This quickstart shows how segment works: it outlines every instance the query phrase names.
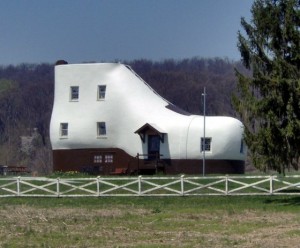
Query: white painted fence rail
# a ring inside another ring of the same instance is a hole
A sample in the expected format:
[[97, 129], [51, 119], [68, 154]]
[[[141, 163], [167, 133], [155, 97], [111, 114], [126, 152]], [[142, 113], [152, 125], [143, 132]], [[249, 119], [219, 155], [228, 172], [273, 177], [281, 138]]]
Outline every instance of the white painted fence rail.
[[236, 195], [300, 195], [300, 175], [283, 177], [275, 176], [233, 176], [197, 177], [183, 176], [176, 177], [145, 177], [141, 176], [135, 177], [108, 177], [86, 178], [60, 178], [22, 177], [0, 178], [0, 197], [94, 197], [117, 196], [194, 196], [217, 195], [231, 196]]

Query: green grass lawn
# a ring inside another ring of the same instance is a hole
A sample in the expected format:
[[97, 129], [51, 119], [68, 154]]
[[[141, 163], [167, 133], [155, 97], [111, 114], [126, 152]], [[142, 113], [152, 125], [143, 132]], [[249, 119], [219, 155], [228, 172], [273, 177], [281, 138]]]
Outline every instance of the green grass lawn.
[[210, 197], [129, 197], [69, 198], [0, 198], [0, 247], [298, 247], [300, 238], [300, 197], [284, 196], [259, 196]]

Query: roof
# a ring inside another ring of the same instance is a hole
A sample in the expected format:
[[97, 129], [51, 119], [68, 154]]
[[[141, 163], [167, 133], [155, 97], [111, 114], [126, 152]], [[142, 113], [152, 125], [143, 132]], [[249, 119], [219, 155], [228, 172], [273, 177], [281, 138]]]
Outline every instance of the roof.
[[133, 133], [138, 133], [138, 134], [142, 133], [146, 133], [147, 131], [151, 131], [157, 134], [165, 134], [166, 132], [161, 128], [157, 125], [152, 123], [150, 124], [151, 123], [147, 123], [145, 124], [136, 131]]
[[147, 123], [146, 123], [136, 131], [134, 133], [140, 134], [139, 135], [142, 140], [144, 144], [145, 143], [145, 139], [146, 133], [151, 132], [152, 134], [159, 135], [160, 137], [161, 142], [164, 143], [164, 137], [166, 133], [164, 130], [157, 125], [152, 123], [151, 124]]

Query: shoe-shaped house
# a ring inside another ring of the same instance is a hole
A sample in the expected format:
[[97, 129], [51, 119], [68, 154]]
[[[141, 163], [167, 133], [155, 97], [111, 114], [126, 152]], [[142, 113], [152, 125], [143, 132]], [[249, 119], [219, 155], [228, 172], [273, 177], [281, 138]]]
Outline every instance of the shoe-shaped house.
[[[55, 66], [55, 90], [54, 103], [50, 126], [50, 135], [53, 152], [53, 163], [55, 171], [73, 171], [92, 172], [96, 174], [143, 173], [153, 173], [159, 170], [169, 174], [182, 173], [195, 174], [203, 173], [203, 167], [206, 173], [244, 173], [244, 167], [245, 153], [243, 143], [243, 125], [239, 120], [229, 117], [205, 117], [205, 139], [204, 135], [204, 117], [190, 114], [181, 110], [160, 96], [127, 65], [116, 63], [96, 63], [94, 64], [63, 64]], [[203, 156], [205, 156], [205, 167], [203, 163]]]

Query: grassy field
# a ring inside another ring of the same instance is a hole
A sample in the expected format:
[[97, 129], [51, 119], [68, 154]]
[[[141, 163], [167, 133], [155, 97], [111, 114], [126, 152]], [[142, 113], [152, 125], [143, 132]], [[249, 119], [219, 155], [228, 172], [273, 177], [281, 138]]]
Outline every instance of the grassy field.
[[255, 197], [251, 196], [235, 197], [172, 197], [166, 198], [142, 197], [118, 198], [114, 197], [100, 198], [6, 198], [0, 199], [0, 219], [1, 223], [0, 236], [0, 247], [299, 247], [300, 231], [300, 197], [266, 196]]

